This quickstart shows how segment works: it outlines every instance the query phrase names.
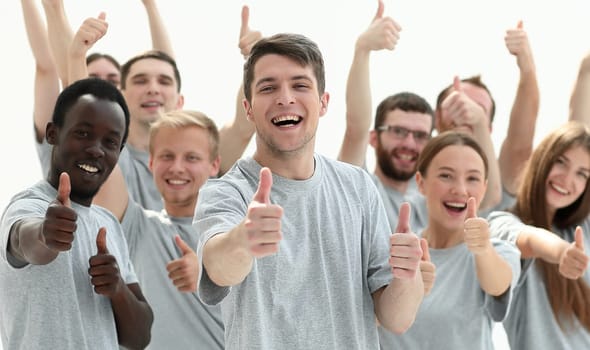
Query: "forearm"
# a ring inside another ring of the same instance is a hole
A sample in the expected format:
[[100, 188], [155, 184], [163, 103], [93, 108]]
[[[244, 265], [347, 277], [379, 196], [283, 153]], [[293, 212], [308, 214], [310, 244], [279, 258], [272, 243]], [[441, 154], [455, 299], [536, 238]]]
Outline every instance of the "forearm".
[[53, 261], [59, 253], [47, 247], [44, 243], [42, 238], [43, 218], [33, 218], [29, 219], [23, 219], [13, 224], [9, 234], [9, 245], [8, 250], [11, 255], [21, 262], [36, 265], [45, 265]]
[[86, 63], [86, 57], [85, 53], [73, 52], [68, 52], [68, 82], [73, 83], [79, 80], [83, 79], [88, 78], [88, 69]]
[[143, 297], [139, 291], [139, 287], [136, 283], [129, 285], [124, 285], [120, 292], [111, 299], [111, 304], [115, 319], [119, 343], [121, 345], [131, 349], [143, 349], [148, 345], [151, 339], [151, 328], [153, 321], [153, 314], [150, 307]]
[[216, 284], [223, 287], [236, 285], [242, 282], [252, 269], [254, 259], [250, 253], [238, 242], [240, 236], [245, 236], [245, 232], [240, 232], [245, 229], [243, 228], [243, 223], [230, 231], [216, 235], [207, 241], [203, 249], [203, 265], [210, 279]]
[[488, 167], [488, 171], [487, 188], [483, 199], [479, 206], [479, 210], [485, 210], [493, 207], [500, 202], [502, 195], [502, 185], [500, 177], [500, 172], [498, 162], [495, 155], [494, 146], [492, 142], [490, 133], [486, 126], [482, 124], [474, 127], [474, 137], [475, 139], [483, 149], [487, 159]]
[[496, 251], [490, 244], [490, 245], [486, 252], [474, 255], [476, 271], [477, 276], [481, 289], [488, 294], [494, 296], [501, 296], [510, 286], [512, 278], [512, 271], [510, 266]]
[[580, 66], [577, 79], [570, 99], [570, 120], [576, 120], [584, 123], [590, 126], [590, 54], [583, 58], [583, 60]]
[[67, 63], [68, 50], [74, 35], [67, 18], [62, 0], [55, 0], [51, 1], [47, 0], [43, 0], [43, 4], [45, 11], [47, 23], [49, 42], [53, 58], [56, 65], [59, 76], [62, 81], [62, 86], [69, 86], [68, 75], [68, 61]]
[[346, 88], [346, 128], [343, 142], [337, 159], [358, 166], [363, 166], [365, 162], [370, 126], [371, 128], [372, 105], [372, 101], [370, 85], [370, 51], [361, 47], [357, 44], [349, 73]]
[[244, 97], [243, 87], [241, 86], [238, 92], [236, 100], [236, 107], [235, 118], [229, 123], [223, 126], [220, 130], [219, 154], [221, 159], [220, 168], [220, 176], [228, 171], [233, 165], [243, 154], [251, 139], [255, 131], [254, 124], [247, 120], [246, 113], [243, 104]]
[[519, 183], [519, 176], [527, 161], [532, 153], [536, 122], [539, 109], [539, 89], [536, 74], [534, 69], [530, 70], [521, 70], [519, 84], [511, 112], [507, 135], [502, 145], [499, 157], [502, 185], [508, 192], [513, 194], [517, 191]]
[[521, 258], [525, 259], [530, 258], [539, 258], [550, 263], [558, 264], [563, 251], [568, 248], [569, 244], [558, 236], [551, 232], [544, 229], [530, 226], [526, 226], [524, 231], [519, 233], [516, 243], [517, 246], [521, 252]]
[[419, 269], [413, 279], [404, 279], [394, 278], [388, 286], [375, 293], [374, 299], [376, 316], [382, 326], [394, 333], [401, 334], [411, 327], [414, 321], [424, 295], [424, 286]]
[[174, 58], [174, 52], [172, 46], [171, 41], [159, 11], [156, 4], [156, 0], [142, 0], [145, 7], [148, 19], [152, 41], [152, 45], [154, 50], [158, 50], [163, 52]]

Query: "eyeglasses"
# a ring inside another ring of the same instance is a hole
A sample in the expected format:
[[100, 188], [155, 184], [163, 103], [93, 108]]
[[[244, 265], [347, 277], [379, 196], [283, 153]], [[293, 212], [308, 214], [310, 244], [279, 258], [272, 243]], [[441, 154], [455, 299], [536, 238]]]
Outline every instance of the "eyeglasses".
[[403, 127], [390, 125], [383, 125], [376, 128], [377, 131], [386, 132], [395, 138], [401, 140], [405, 140], [411, 132], [414, 139], [417, 143], [423, 143], [427, 142], [430, 138], [430, 134], [426, 132], [422, 131], [409, 130], [409, 129]]

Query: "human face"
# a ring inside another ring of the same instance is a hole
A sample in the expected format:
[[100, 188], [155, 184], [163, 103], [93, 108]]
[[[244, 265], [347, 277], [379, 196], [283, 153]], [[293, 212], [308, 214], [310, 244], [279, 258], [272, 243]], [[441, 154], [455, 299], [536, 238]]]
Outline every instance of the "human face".
[[569, 149], [560, 156], [553, 165], [547, 177], [546, 184], [546, 198], [549, 209], [554, 212], [559, 209], [569, 206], [579, 198], [585, 190], [590, 174], [590, 155], [584, 147], [580, 146], [576, 146]]
[[140, 124], [146, 127], [158, 118], [161, 113], [181, 108], [183, 102], [182, 97], [178, 91], [178, 87], [173, 68], [169, 63], [158, 59], [151, 58], [147, 58], [136, 61], [130, 68], [129, 74], [126, 81], [125, 88], [122, 92], [125, 98], [129, 108], [131, 116], [131, 124], [136, 125]]
[[209, 177], [217, 175], [219, 168], [219, 159], [210, 159], [210, 143], [208, 131], [195, 125], [190, 127], [176, 128], [165, 127], [159, 130], [151, 140], [153, 148], [150, 157], [150, 169], [153, 174], [156, 185], [164, 200], [166, 209], [170, 215], [180, 217], [193, 216], [199, 190]]
[[429, 214], [429, 225], [433, 227], [440, 227], [447, 231], [462, 231], [467, 212], [467, 202], [470, 197], [474, 197], [478, 206], [485, 194], [486, 186], [484, 161], [477, 152], [470, 147], [462, 145], [451, 145], [442, 149], [437, 155], [433, 157], [426, 174], [418, 173], [417, 180], [420, 191], [425, 195]]
[[[461, 82], [460, 84], [462, 92], [470, 99], [482, 107], [485, 113], [490, 131], [492, 130], [491, 121], [492, 101], [491, 97], [487, 91], [481, 87], [475, 85], [467, 82]], [[438, 114], [437, 119], [437, 130], [442, 133], [442, 132], [450, 130], [457, 130], [466, 129], [464, 130], [471, 133], [474, 131], [468, 126], [456, 126], [451, 118], [444, 116], [445, 111], [439, 108], [436, 112]]]
[[396, 109], [387, 113], [383, 126], [398, 127], [412, 131], [402, 138], [393, 132], [387, 131], [372, 131], [371, 144], [375, 147], [377, 163], [384, 175], [396, 181], [407, 181], [415, 175], [416, 171], [417, 160], [420, 153], [426, 144], [426, 140], [420, 140], [415, 138], [413, 132], [418, 132], [430, 135], [432, 124], [432, 117], [428, 114], [416, 112], [408, 112], [398, 109]]
[[327, 93], [320, 95], [317, 86], [317, 81], [311, 66], [303, 66], [289, 58], [275, 54], [268, 54], [260, 58], [256, 63], [254, 69], [254, 79], [250, 88], [252, 92], [251, 102], [243, 101], [249, 119], [255, 124], [257, 135], [257, 153], [265, 153], [282, 156], [297, 154], [305, 150], [313, 152], [315, 135], [319, 120], [326, 112], [329, 97]]
[[66, 172], [70, 175], [71, 187], [70, 197], [73, 201], [89, 206], [94, 196], [107, 178], [116, 164], [119, 156], [125, 131], [125, 116], [121, 107], [115, 102], [96, 98], [91, 95], [85, 95], [80, 97], [70, 110], [66, 113], [63, 126], [59, 127], [53, 124], [49, 124], [47, 138], [49, 143], [53, 145], [52, 161], [49, 181], [56, 189], [61, 172]]
[[89, 76], [105, 80], [112, 83], [114, 85], [119, 88], [120, 86], [120, 79], [121, 77], [119, 69], [115, 66], [109, 60], [105, 58], [98, 58], [90, 63], [87, 67], [88, 73]]

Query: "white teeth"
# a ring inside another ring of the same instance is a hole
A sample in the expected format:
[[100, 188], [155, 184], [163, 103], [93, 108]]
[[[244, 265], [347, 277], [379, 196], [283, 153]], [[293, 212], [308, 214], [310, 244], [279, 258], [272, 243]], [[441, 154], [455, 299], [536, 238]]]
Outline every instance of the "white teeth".
[[551, 183], [552, 188], [556, 190], [558, 192], [563, 195], [567, 195], [570, 193], [566, 189], [559, 186], [554, 183]]
[[148, 103], [143, 103], [142, 106], [147, 107], [151, 107], [160, 106], [160, 103], [158, 102], [146, 102]]
[[85, 164], [79, 164], [78, 167], [90, 173], [94, 173], [98, 172], [98, 168]]
[[413, 158], [413, 156], [409, 155], [399, 155], [397, 156], [403, 160], [412, 160]]
[[168, 180], [168, 184], [169, 183], [173, 185], [182, 185], [187, 183], [189, 181], [181, 180]]
[[455, 208], [462, 209], [466, 207], [466, 203], [452, 202], [445, 202], [445, 205]]
[[273, 118], [272, 122], [276, 124], [284, 121], [292, 121], [297, 122], [301, 119], [300, 118], [299, 116], [289, 115], [287, 116], [281, 116]]

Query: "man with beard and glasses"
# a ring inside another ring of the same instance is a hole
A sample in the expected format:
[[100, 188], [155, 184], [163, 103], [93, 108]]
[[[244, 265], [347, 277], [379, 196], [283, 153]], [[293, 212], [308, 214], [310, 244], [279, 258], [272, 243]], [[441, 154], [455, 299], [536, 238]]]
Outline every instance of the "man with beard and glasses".
[[379, 105], [376, 111], [374, 129], [369, 132], [372, 114], [369, 63], [371, 51], [386, 49], [393, 50], [397, 42], [401, 28], [391, 17], [384, 16], [384, 2], [379, 1], [378, 11], [369, 28], [359, 36], [356, 43], [353, 61], [349, 72], [346, 96], [346, 132], [338, 159], [357, 166], [366, 167], [366, 153], [368, 144], [375, 148], [376, 158], [376, 167], [372, 177], [383, 199], [391, 229], [396, 228], [400, 206], [404, 202], [408, 202], [412, 205], [410, 227], [417, 232], [425, 227], [427, 218], [425, 206], [418, 191], [414, 177], [416, 170], [416, 162], [420, 153], [430, 138], [434, 120], [434, 111], [425, 99], [413, 93], [403, 92], [385, 98]]
[[52, 146], [51, 163], [47, 178], [14, 196], [2, 216], [0, 227], [0, 326], [2, 330], [2, 346], [6, 349], [118, 349], [119, 345], [129, 348], [144, 348], [149, 342], [153, 317], [152, 312], [142, 293], [129, 257], [127, 244], [118, 220], [104, 208], [92, 205], [93, 198], [116, 165], [128, 135], [129, 112], [123, 97], [117, 88], [110, 83], [99, 79], [86, 79], [75, 83], [64, 89], [57, 99], [52, 119], [46, 129], [46, 140]]

